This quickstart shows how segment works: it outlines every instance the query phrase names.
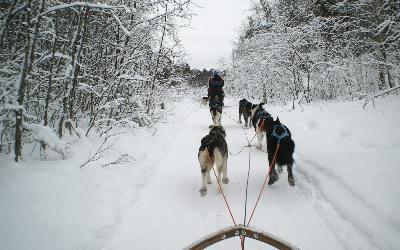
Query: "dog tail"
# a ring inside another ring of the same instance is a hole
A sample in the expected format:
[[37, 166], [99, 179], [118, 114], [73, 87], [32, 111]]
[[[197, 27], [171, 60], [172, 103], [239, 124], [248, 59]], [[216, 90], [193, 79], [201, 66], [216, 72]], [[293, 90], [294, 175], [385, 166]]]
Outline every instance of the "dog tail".
[[215, 162], [213, 159], [214, 158], [213, 151], [214, 150], [212, 150], [208, 147], [206, 147], [206, 152], [208, 159], [213, 166], [214, 166]]

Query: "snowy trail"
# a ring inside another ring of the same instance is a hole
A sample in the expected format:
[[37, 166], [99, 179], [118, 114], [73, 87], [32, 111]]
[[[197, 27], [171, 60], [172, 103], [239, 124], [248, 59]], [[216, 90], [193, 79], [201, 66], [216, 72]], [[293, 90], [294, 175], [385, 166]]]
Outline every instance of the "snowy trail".
[[[123, 153], [130, 153], [136, 160], [120, 166], [100, 167], [102, 162], [94, 162], [83, 168], [78, 168], [98, 147], [102, 140], [96, 137], [78, 139], [71, 147], [71, 157], [66, 160], [55, 160], [43, 161], [32, 159], [15, 163], [10, 157], [2, 156], [0, 160], [0, 196], [4, 202], [0, 203], [0, 250], [31, 249], [97, 249], [108, 250], [141, 249], [180, 249], [209, 234], [233, 224], [213, 176], [206, 197], [200, 197], [201, 177], [197, 155], [201, 138], [208, 133], [211, 120], [208, 109], [190, 99], [167, 104], [166, 116], [151, 128], [139, 128], [131, 133], [121, 134], [117, 143], [103, 161], [108, 162]], [[269, 105], [264, 106], [274, 117], [278, 116], [291, 131], [296, 144], [294, 172], [296, 187], [288, 186], [286, 168], [282, 173], [278, 182], [264, 190], [250, 226], [269, 232], [303, 249], [400, 249], [400, 206], [398, 177], [400, 173], [400, 134], [398, 130], [400, 122], [400, 100], [397, 95], [376, 100], [376, 108], [362, 109], [362, 102], [327, 103], [304, 105], [304, 111]], [[233, 154], [242, 151], [237, 155], [229, 155], [228, 164], [229, 184], [223, 186], [236, 222], [243, 224], [246, 182], [250, 149], [251, 157], [247, 210], [247, 221], [251, 212], [267, 172], [266, 144], [264, 139], [263, 150], [244, 148], [247, 144], [243, 128], [230, 118], [238, 119], [237, 101], [227, 100], [222, 117], [222, 123], [226, 129], [228, 149]], [[229, 239], [213, 246], [208, 249], [240, 249], [239, 239]], [[247, 238], [246, 249], [266, 249], [266, 245]], [[248, 139], [253, 137], [254, 129], [245, 129]]]
[[[179, 132], [174, 136], [174, 142], [168, 145], [165, 155], [157, 161], [158, 169], [142, 192], [136, 204], [124, 216], [121, 223], [104, 249], [180, 249], [203, 236], [233, 224], [216, 186], [215, 179], [212, 173], [213, 182], [209, 187], [208, 194], [202, 198], [198, 192], [201, 182], [197, 153], [201, 138], [208, 133], [208, 125], [212, 122], [207, 108], [201, 108], [193, 104], [185, 104], [187, 110], [191, 110], [178, 127]], [[347, 221], [345, 217], [325, 199], [316, 182], [311, 178], [313, 169], [301, 167], [310, 164], [299, 156], [299, 166], [295, 167], [296, 186], [292, 189], [287, 182], [287, 174], [285, 169], [276, 185], [266, 187], [254, 216], [251, 226], [267, 231], [292, 243], [303, 249], [346, 249], [350, 248], [365, 249], [380, 248], [363, 231]], [[236, 156], [229, 155], [228, 168], [229, 184], [223, 186], [237, 223], [243, 224], [245, 188], [248, 165], [248, 147]], [[251, 168], [248, 194], [247, 219], [253, 207], [267, 170], [267, 157], [264, 151], [256, 150], [253, 146], [251, 156]], [[236, 153], [247, 144], [241, 127], [224, 114], [222, 122], [226, 130], [229, 152]], [[239, 249], [239, 239], [229, 239], [209, 249]], [[245, 244], [250, 249], [265, 249], [265, 245], [249, 239]], [[233, 117], [237, 117], [237, 108], [233, 102], [223, 110]], [[252, 129], [246, 129], [247, 134], [251, 138], [254, 133]], [[265, 142], [262, 147], [265, 151]]]

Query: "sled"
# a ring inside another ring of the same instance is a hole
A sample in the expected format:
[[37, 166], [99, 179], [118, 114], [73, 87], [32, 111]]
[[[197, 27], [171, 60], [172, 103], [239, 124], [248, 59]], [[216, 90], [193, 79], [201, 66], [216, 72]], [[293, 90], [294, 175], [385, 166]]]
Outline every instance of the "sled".
[[268, 244], [266, 245], [272, 246], [278, 249], [287, 250], [299, 250], [299, 248], [275, 236], [263, 231], [257, 229], [242, 225], [236, 225], [238, 226], [233, 226], [225, 228], [206, 236], [199, 240], [184, 248], [184, 250], [198, 250], [203, 249], [221, 241], [231, 238], [236, 237], [240, 237], [251, 238], [262, 242]]

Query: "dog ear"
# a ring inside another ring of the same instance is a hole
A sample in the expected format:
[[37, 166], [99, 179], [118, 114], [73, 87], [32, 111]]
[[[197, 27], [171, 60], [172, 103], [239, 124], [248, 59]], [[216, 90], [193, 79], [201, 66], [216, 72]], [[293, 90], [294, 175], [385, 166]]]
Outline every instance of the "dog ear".
[[279, 117], [277, 117], [276, 122], [280, 123]]

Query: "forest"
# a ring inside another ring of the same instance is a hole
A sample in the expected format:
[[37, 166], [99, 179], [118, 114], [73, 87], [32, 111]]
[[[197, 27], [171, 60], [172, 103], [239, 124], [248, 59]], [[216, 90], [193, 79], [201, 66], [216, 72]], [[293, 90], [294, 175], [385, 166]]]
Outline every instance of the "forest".
[[[231, 93], [242, 94], [255, 98], [261, 98], [267, 103], [277, 103], [281, 104], [291, 100], [308, 102], [322, 100], [355, 100], [379, 93], [381, 91], [394, 88], [400, 84], [400, 1], [368, 0], [351, 1], [321, 0], [314, 1], [308, 0], [283, 0], [271, 1], [261, 0], [253, 5], [252, 13], [242, 30], [233, 52], [233, 64], [227, 77], [232, 81]], [[263, 96], [256, 95], [263, 92]]]
[[[193, 14], [193, 1], [188, 0], [95, 1], [11, 0], [0, 2], [0, 153], [13, 154], [16, 162], [21, 158], [24, 144], [40, 143], [39, 151], [42, 158], [46, 160], [46, 149], [50, 148], [65, 157], [65, 146], [60, 146], [58, 142], [66, 134], [81, 137], [94, 133], [102, 136], [115, 127], [127, 127], [134, 128], [146, 126], [159, 117], [164, 101], [176, 98], [178, 93], [206, 85], [211, 69], [193, 69], [185, 60], [185, 52], [178, 35], [178, 30], [189, 22]], [[357, 100], [396, 90], [400, 83], [400, 1], [368, 0], [349, 1], [323, 0], [281, 0], [273, 1], [261, 0], [252, 2], [251, 14], [240, 30], [239, 39], [235, 41], [231, 64], [222, 69], [227, 82], [226, 91], [232, 96], [243, 96], [262, 99], [266, 103], [284, 104], [291, 100], [294, 109], [296, 103], [326, 100]]]
[[156, 1], [152, 0], [132, 1], [92, 1], [13, 0], [0, 2], [0, 132], [0, 153], [15, 153], [15, 162], [21, 158], [24, 143], [40, 142], [41, 155], [46, 158], [45, 149], [49, 147], [63, 155], [65, 151], [57, 146], [57, 137], [62, 138], [66, 133], [78, 136], [88, 136], [94, 129], [100, 135], [114, 127], [123, 126], [132, 128], [146, 125], [153, 119], [164, 100], [171, 97], [174, 93], [166, 93], [173, 86], [185, 84], [182, 77], [175, 71], [183, 54], [183, 49], [177, 36], [177, 30], [192, 16], [189, 10], [190, 0]]

